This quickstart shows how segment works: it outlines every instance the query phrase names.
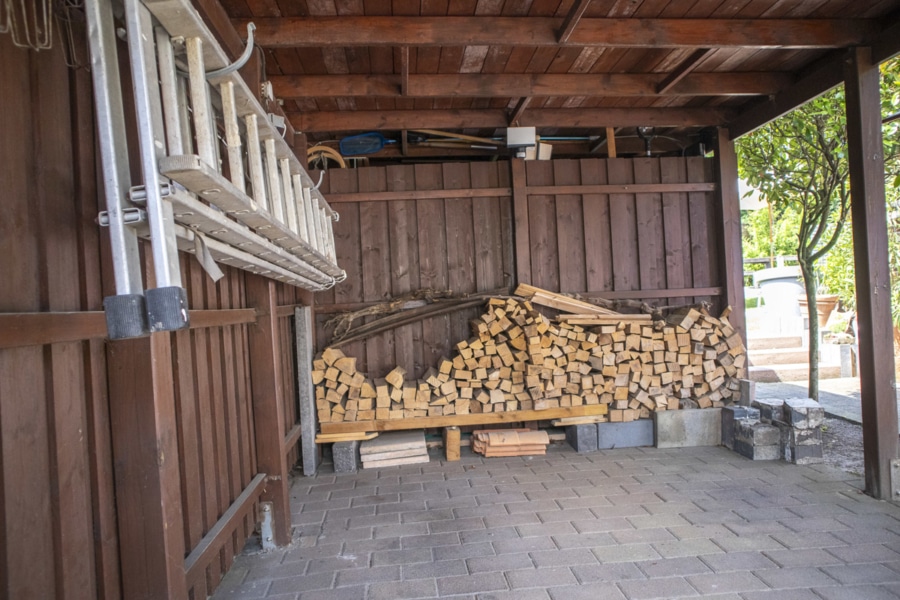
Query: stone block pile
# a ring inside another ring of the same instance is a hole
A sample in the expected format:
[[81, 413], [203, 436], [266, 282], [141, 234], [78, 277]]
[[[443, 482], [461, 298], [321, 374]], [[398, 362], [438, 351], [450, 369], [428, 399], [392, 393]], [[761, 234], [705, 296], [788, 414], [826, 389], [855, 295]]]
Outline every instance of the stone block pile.
[[752, 460], [774, 460], [783, 459], [791, 463], [805, 465], [823, 462], [823, 449], [822, 426], [824, 422], [824, 409], [819, 403], [807, 398], [791, 398], [787, 399], [753, 399], [751, 407], [734, 405], [723, 408], [722, 417], [723, 445]]

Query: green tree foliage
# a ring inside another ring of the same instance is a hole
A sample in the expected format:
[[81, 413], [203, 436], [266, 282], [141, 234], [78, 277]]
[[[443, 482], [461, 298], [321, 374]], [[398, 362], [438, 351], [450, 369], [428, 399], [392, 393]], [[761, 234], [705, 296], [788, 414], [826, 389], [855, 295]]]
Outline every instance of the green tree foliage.
[[[774, 234], [776, 253], [783, 252], [787, 230], [794, 232], [792, 253], [796, 252], [803, 276], [808, 304], [813, 307], [820, 287], [839, 295], [846, 306], [855, 307], [855, 287], [849, 207], [850, 194], [846, 142], [846, 118], [843, 88], [837, 88], [737, 141], [741, 176], [756, 188], [774, 210], [775, 234], [769, 230], [767, 211], [758, 211], [745, 220], [745, 256], [770, 256], [770, 236]], [[900, 323], [900, 163], [900, 119], [885, 125], [884, 131], [893, 299], [895, 325]], [[885, 116], [900, 113], [900, 61], [895, 60], [882, 66], [882, 109]], [[810, 397], [818, 398], [818, 324], [816, 318], [810, 318]]]

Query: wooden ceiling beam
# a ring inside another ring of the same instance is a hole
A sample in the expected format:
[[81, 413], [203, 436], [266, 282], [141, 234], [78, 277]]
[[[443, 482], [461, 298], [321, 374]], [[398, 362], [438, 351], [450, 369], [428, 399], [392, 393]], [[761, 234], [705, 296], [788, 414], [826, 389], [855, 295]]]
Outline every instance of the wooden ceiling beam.
[[[559, 18], [530, 17], [410, 17], [347, 16], [343, 17], [273, 17], [252, 19], [257, 28], [255, 35], [258, 44], [268, 48], [291, 47], [406, 46], [554, 46], [559, 45], [557, 34], [563, 21]], [[830, 48], [859, 45], [874, 38], [881, 29], [877, 21], [857, 19], [690, 19], [582, 18], [566, 43], [571, 46], [642, 48], [685, 47]], [[240, 31], [246, 27], [247, 19], [237, 19], [232, 22]]]
[[[328, 111], [299, 113], [294, 112], [287, 115], [297, 130], [303, 133], [417, 129], [440, 129], [445, 130], [491, 128], [504, 128], [508, 126], [508, 112], [503, 109], [485, 110], [417, 110], [395, 111]], [[696, 127], [719, 126], [726, 122], [731, 115], [728, 111], [713, 107], [697, 108], [614, 108], [592, 109], [534, 109], [527, 111], [520, 117], [519, 125], [524, 126], [566, 128], [595, 128], [636, 126], [675, 127]]]
[[[720, 96], [771, 95], [793, 83], [793, 76], [785, 73], [687, 73], [671, 84], [666, 83], [669, 76], [662, 74], [492, 74], [409, 75], [405, 95], [412, 97], [533, 97], [566, 96], [647, 97], [658, 96], [660, 87], [665, 87], [665, 95], [686, 96]], [[337, 75], [315, 76], [270, 76], [276, 97], [286, 99], [310, 97], [379, 96], [395, 97], [401, 94], [401, 77], [394, 75]]]
[[566, 17], [558, 33], [558, 43], [562, 44], [566, 44], [578, 23], [592, 0], [577, 0]]

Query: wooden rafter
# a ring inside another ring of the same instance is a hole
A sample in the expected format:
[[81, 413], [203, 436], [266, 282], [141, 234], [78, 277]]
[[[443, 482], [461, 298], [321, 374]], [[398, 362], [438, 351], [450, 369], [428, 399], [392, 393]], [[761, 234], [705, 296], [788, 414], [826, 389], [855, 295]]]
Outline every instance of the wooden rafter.
[[409, 66], [410, 68], [409, 49], [408, 45], [401, 48], [401, 77], [400, 92], [401, 96], [409, 96]]
[[531, 96], [523, 96], [518, 102], [515, 108], [511, 114], [509, 120], [509, 125], [512, 126], [517, 125], [519, 121], [526, 109], [531, 100]]
[[695, 51], [684, 61], [658, 84], [656, 89], [657, 93], [661, 95], [667, 93], [699, 66], [701, 62], [711, 54], [715, 50], [708, 48], [702, 48]]
[[[557, 34], [562, 20], [558, 18], [526, 17], [365, 17], [329, 18], [255, 18], [258, 45], [269, 48], [324, 46], [458, 46], [462, 45], [527, 46], [554, 46], [559, 44]], [[636, 48], [691, 47], [828, 48], [859, 45], [873, 38], [880, 29], [877, 21], [856, 19], [681, 19], [592, 18], [580, 20], [578, 28], [569, 37], [567, 45], [580, 46]], [[240, 31], [246, 27], [247, 19], [233, 21]]]
[[[615, 97], [651, 97], [662, 93], [678, 96], [714, 96], [771, 95], [793, 83], [792, 75], [780, 73], [685, 73], [676, 81], [667, 84], [668, 77], [664, 74], [465, 74], [432, 74], [410, 75], [403, 95], [413, 97], [542, 97], [566, 95], [589, 95]], [[308, 97], [349, 96], [399, 96], [397, 76], [385, 75], [331, 75], [311, 76], [270, 76], [277, 97], [287, 99]], [[665, 85], [664, 93], [657, 91]]]
[[[288, 115], [296, 128], [307, 133], [331, 131], [423, 129], [503, 128], [508, 126], [508, 112], [502, 108], [481, 110], [422, 110], [366, 111], [329, 111], [294, 113]], [[595, 109], [535, 109], [527, 111], [520, 117], [519, 124], [523, 126], [586, 128], [620, 127], [630, 126], [637, 122], [647, 126], [666, 127], [702, 127], [723, 125], [731, 114], [720, 108], [704, 107], [700, 108], [617, 108]]]
[[578, 0], [572, 7], [558, 33], [558, 42], [563, 45], [567, 42], [584, 13], [592, 0]]

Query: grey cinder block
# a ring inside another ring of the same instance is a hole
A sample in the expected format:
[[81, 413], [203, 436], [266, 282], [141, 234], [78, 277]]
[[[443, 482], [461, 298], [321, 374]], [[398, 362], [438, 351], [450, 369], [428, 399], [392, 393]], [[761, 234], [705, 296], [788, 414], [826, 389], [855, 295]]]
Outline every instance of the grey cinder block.
[[590, 424], [585, 424], [571, 425], [566, 427], [566, 442], [578, 453], [586, 453], [598, 451], [598, 428], [596, 423]]
[[739, 421], [735, 427], [735, 440], [747, 443], [753, 446], [761, 446], [780, 445], [782, 441], [782, 434], [778, 427], [764, 423], [753, 423], [749, 421]]
[[784, 420], [783, 414], [784, 404], [784, 400], [778, 399], [761, 399], [753, 401], [753, 406], [759, 409], [760, 413], [760, 420], [764, 422], [780, 421]]
[[808, 398], [793, 398], [784, 400], [784, 420], [795, 429], [811, 429], [819, 427], [824, 423], [824, 408], [817, 402]]
[[748, 442], [736, 439], [734, 442], [734, 450], [743, 456], [752, 460], [780, 460], [782, 457], [781, 445], [776, 445], [754, 446]]
[[657, 448], [671, 448], [705, 446], [717, 446], [722, 444], [721, 408], [711, 408], [709, 409], [692, 409], [673, 411], [665, 411], [654, 413], [654, 418]]
[[333, 444], [332, 449], [334, 469], [335, 473], [354, 473], [359, 469], [360, 461], [359, 447], [360, 443], [358, 440], [351, 441], [337, 442]]
[[606, 449], [649, 446], [654, 446], [654, 431], [653, 422], [649, 419], [639, 419], [631, 422], [597, 423], [597, 441], [598, 449]]
[[823, 444], [818, 444], [789, 446], [785, 446], [784, 453], [784, 459], [797, 465], [817, 464], [824, 462], [823, 455]]
[[740, 387], [739, 391], [740, 395], [739, 401], [742, 406], [752, 406], [756, 398], [756, 382], [748, 379], [739, 379]]

